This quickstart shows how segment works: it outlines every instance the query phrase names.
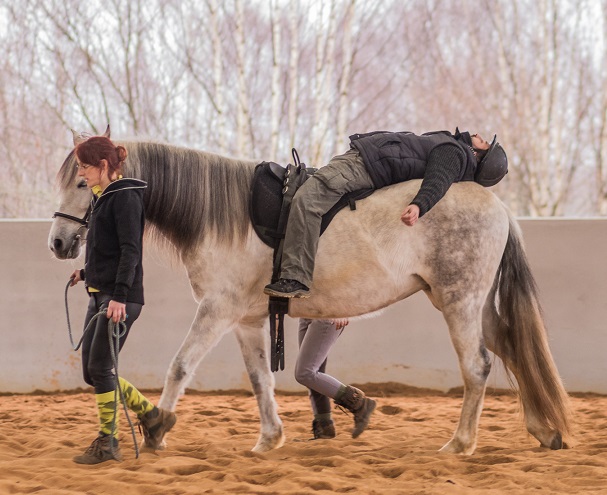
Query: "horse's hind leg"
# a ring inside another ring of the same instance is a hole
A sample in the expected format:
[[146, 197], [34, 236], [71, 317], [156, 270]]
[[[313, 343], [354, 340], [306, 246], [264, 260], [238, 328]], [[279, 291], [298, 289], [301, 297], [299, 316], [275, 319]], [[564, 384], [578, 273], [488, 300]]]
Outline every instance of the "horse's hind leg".
[[[520, 388], [526, 386], [521, 378], [512, 355], [512, 351], [506, 346], [497, 346], [497, 339], [499, 328], [499, 316], [495, 307], [495, 295], [493, 291], [488, 298], [483, 311], [483, 333], [485, 341], [489, 350], [495, 354], [503, 361], [504, 365], [514, 376]], [[553, 449], [567, 448], [567, 445], [563, 442], [561, 434], [553, 429], [546, 427], [534, 414], [534, 408], [528, 406], [525, 392], [520, 394], [525, 417], [525, 422], [528, 432], [540, 441], [541, 445]]]
[[281, 447], [285, 440], [282, 423], [278, 415], [276, 402], [274, 396], [274, 377], [270, 369], [268, 351], [270, 347], [269, 332], [261, 323], [256, 325], [237, 327], [235, 333], [241, 348], [242, 354], [257, 401], [260, 414], [261, 430], [258, 441], [253, 451], [262, 452]]
[[480, 416], [482, 409], [486, 383], [491, 367], [489, 355], [483, 343], [481, 321], [481, 305], [475, 300], [468, 300], [443, 308], [443, 313], [449, 327], [450, 335], [457, 354], [464, 383], [464, 395], [460, 419], [456, 430], [452, 438], [440, 451], [443, 452], [469, 455], [473, 453], [476, 447], [478, 426]]

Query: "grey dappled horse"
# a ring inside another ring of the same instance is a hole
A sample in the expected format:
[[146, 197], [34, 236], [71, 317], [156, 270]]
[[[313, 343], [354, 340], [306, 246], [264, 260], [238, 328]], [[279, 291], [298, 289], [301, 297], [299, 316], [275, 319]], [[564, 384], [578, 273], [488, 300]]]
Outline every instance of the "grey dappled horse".
[[[464, 397], [459, 423], [453, 436], [440, 451], [472, 455], [477, 441], [477, 432], [491, 359], [488, 349], [501, 358], [518, 383], [527, 429], [545, 448], [562, 449], [570, 432], [570, 413], [568, 399], [550, 352], [535, 285], [525, 254], [518, 225], [494, 193], [472, 182], [454, 184], [444, 198], [412, 228], [401, 224], [400, 214], [418, 190], [421, 181], [410, 181], [382, 189], [358, 203], [357, 209], [340, 211], [320, 240], [311, 298], [291, 300], [289, 314], [293, 317], [327, 318], [352, 317], [377, 311], [422, 290], [444, 317], [459, 361], [464, 384]], [[249, 218], [250, 187], [256, 162], [232, 159], [196, 150], [149, 142], [121, 142], [130, 153], [123, 169], [125, 176], [140, 178], [149, 184], [144, 198], [149, 241], [170, 244], [186, 268], [198, 308], [191, 328], [169, 367], [159, 405], [172, 411], [202, 358], [228, 331], [235, 331], [259, 407], [262, 430], [253, 451], [265, 451], [282, 446], [285, 439], [274, 396], [274, 378], [269, 364], [268, 298], [262, 293], [272, 271], [272, 251], [254, 234]], [[73, 150], [59, 170], [60, 212], [79, 218], [85, 217], [92, 193], [77, 175]], [[81, 248], [83, 228], [74, 218], [56, 217], [50, 230], [49, 247], [58, 259], [77, 258]]]

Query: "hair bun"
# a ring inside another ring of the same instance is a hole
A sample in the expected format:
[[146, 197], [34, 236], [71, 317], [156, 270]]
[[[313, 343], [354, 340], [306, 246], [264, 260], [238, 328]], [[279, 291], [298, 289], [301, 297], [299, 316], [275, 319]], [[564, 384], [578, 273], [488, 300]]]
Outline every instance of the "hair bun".
[[125, 147], [120, 145], [115, 147], [119, 162], [123, 162], [127, 157], [128, 153]]

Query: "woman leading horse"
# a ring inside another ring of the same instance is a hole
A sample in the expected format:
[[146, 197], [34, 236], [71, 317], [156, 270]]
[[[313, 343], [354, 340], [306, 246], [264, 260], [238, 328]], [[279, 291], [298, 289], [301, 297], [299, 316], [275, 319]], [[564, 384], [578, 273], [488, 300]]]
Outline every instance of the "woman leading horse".
[[[444, 315], [459, 362], [464, 384], [464, 396], [460, 419], [454, 435], [441, 451], [468, 455], [474, 452], [486, 381], [491, 365], [490, 350], [500, 357], [517, 380], [528, 430], [545, 448], [562, 449], [570, 432], [570, 413], [568, 399], [550, 352], [535, 285], [522, 245], [520, 229], [500, 200], [488, 190], [471, 181], [456, 183], [414, 228], [402, 228], [401, 213], [417, 193], [421, 181], [413, 180], [378, 189], [374, 194], [357, 203], [357, 210], [341, 210], [319, 240], [311, 298], [290, 300], [290, 316], [328, 319], [361, 315], [380, 310], [421, 290]], [[152, 242], [169, 242], [186, 268], [198, 308], [191, 328], [169, 367], [159, 407], [174, 412], [180, 396], [204, 355], [229, 331], [236, 333], [259, 408], [262, 429], [254, 451], [265, 451], [282, 446], [284, 435], [274, 396], [274, 381], [269, 362], [268, 301], [262, 290], [272, 274], [272, 250], [255, 235], [249, 217], [249, 201], [255, 161], [236, 160], [196, 150], [149, 142], [122, 142], [130, 155], [123, 167], [126, 175], [145, 181], [144, 211]], [[70, 153], [59, 171], [60, 211], [72, 217], [84, 217], [91, 199], [91, 192], [78, 186], [74, 153]], [[49, 234], [49, 247], [59, 259], [78, 257], [81, 226], [68, 218], [56, 217]]]

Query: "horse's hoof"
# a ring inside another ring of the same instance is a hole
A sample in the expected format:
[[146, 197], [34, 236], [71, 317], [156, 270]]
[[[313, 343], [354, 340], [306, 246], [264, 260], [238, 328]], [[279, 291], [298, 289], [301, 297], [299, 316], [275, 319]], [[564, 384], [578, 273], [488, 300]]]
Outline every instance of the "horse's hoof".
[[159, 443], [148, 442], [145, 438], [141, 443], [140, 448], [145, 451], [156, 451], [165, 450], [167, 446], [166, 442], [163, 438]]
[[282, 431], [281, 431], [279, 435], [271, 438], [266, 438], [260, 437], [256, 445], [252, 450], [253, 452], [260, 453], [267, 452], [271, 450], [279, 448], [283, 446], [286, 438]]
[[455, 454], [460, 455], [471, 455], [474, 453], [476, 445], [472, 444], [474, 445], [468, 447], [464, 446], [461, 442], [454, 439], [452, 439], [439, 450], [439, 453]]
[[563, 442], [561, 434], [557, 432], [554, 437], [549, 447], [550, 447], [551, 450], [561, 450], [559, 449], [567, 448], [567, 445]]

